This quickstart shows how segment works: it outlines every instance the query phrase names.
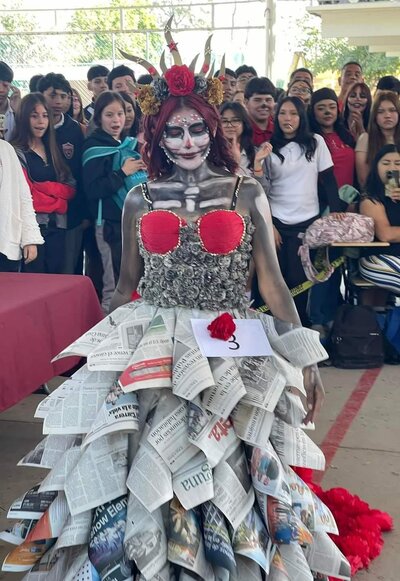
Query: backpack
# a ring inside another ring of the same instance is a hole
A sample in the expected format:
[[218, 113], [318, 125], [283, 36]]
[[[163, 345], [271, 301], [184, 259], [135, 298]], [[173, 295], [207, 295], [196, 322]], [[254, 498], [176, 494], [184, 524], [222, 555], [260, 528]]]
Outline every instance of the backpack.
[[[374, 238], [374, 221], [372, 218], [352, 213], [346, 213], [340, 219], [332, 215], [325, 216], [314, 221], [307, 229], [305, 233], [300, 233], [298, 237], [302, 239], [302, 243], [298, 251], [307, 279], [313, 282], [324, 282], [329, 278], [334, 270], [329, 261], [329, 245], [335, 242], [371, 242]], [[326, 252], [327, 272], [324, 278], [316, 278], [317, 272], [310, 259], [309, 249], [319, 248], [320, 247], [326, 247]]]
[[334, 366], [339, 368], [350, 369], [377, 368], [382, 366], [384, 362], [384, 351], [382, 333], [373, 308], [366, 306], [345, 304], [338, 307], [330, 337], [330, 357]]

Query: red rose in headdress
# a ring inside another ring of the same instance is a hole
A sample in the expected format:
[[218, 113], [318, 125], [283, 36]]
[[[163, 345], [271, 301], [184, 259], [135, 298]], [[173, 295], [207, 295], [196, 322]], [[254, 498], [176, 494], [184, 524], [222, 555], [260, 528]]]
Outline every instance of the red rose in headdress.
[[169, 88], [171, 95], [178, 96], [184, 96], [190, 94], [193, 90], [195, 85], [195, 81], [194, 74], [186, 65], [173, 65], [170, 69], [166, 71], [164, 76]]

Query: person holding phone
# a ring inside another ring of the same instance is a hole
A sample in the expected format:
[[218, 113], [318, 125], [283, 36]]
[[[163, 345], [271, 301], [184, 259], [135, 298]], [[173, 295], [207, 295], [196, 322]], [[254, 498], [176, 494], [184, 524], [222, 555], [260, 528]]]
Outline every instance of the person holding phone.
[[397, 295], [400, 295], [400, 169], [400, 150], [393, 144], [387, 144], [379, 151], [374, 160], [366, 184], [366, 194], [361, 201], [360, 210], [362, 214], [373, 218], [375, 223], [375, 232], [377, 240], [390, 243], [384, 254], [375, 254], [377, 249], [366, 249], [363, 256], [358, 263], [361, 276], [377, 286]]
[[21, 94], [19, 89], [12, 84], [14, 74], [12, 69], [4, 62], [0, 60], [0, 139], [4, 139], [9, 142], [15, 125], [14, 114], [18, 109], [21, 99]]

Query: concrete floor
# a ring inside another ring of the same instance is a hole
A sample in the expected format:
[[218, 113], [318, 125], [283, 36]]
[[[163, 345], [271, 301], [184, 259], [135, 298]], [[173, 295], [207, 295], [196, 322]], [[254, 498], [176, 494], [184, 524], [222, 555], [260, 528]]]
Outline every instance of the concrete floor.
[[[400, 581], [400, 536], [398, 528], [400, 524], [400, 423], [398, 417], [400, 402], [399, 367], [385, 366], [376, 378], [359, 411], [355, 414], [357, 403], [362, 395], [364, 384], [372, 383], [371, 372], [325, 368], [321, 370], [327, 394], [324, 407], [319, 418], [317, 429], [312, 437], [319, 444], [326, 442], [332, 427], [336, 429], [336, 440], [330, 436], [331, 450], [335, 451], [322, 480], [322, 487], [343, 486], [358, 494], [373, 506], [389, 512], [394, 518], [395, 530], [385, 535], [385, 545], [381, 556], [373, 563], [368, 571], [360, 572], [353, 578], [357, 581]], [[34, 394], [9, 410], [0, 414], [0, 464], [1, 470], [0, 493], [0, 530], [6, 529], [6, 517], [8, 505], [23, 492], [43, 477], [48, 471], [16, 467], [17, 461], [41, 439], [41, 421], [33, 419], [33, 413], [42, 396]], [[0, 573], [0, 580], [7, 579], [18, 581], [23, 578], [23, 574]], [[0, 541], [0, 563], [11, 546]], [[345, 434], [339, 434], [346, 422], [353, 414], [354, 418]], [[57, 377], [53, 383], [58, 384]]]

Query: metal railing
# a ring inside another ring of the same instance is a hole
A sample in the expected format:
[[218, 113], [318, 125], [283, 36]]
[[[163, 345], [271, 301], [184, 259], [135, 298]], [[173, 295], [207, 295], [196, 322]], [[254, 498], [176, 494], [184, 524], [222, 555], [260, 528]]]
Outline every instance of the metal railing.
[[259, 55], [264, 62], [260, 69], [266, 69], [267, 53], [266, 33], [268, 18], [268, 5], [271, 0], [203, 0], [179, 2], [168, 3], [160, 1], [153, 4], [144, 1], [134, 6], [87, 8], [57, 8], [47, 9], [39, 8], [0, 10], [0, 55], [13, 69], [17, 78], [28, 79], [31, 75], [61, 69], [67, 71], [71, 78], [85, 79], [87, 67], [100, 62], [111, 68], [122, 61], [118, 47], [147, 59], [157, 62], [164, 47], [163, 27], [170, 15], [174, 14], [173, 29], [179, 36], [180, 47], [193, 57], [195, 52], [201, 52], [206, 38], [212, 31], [214, 35], [213, 44], [214, 57], [218, 63], [228, 46], [230, 51], [228, 66], [236, 67], [243, 63], [247, 46], [259, 45]]

